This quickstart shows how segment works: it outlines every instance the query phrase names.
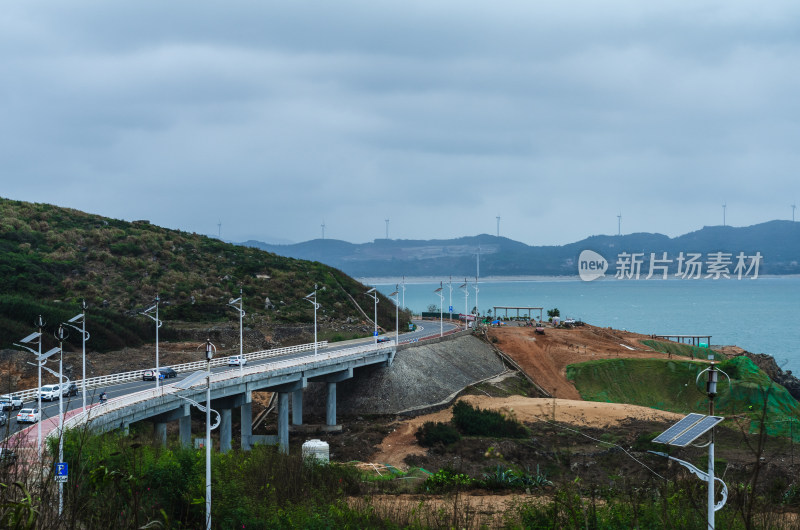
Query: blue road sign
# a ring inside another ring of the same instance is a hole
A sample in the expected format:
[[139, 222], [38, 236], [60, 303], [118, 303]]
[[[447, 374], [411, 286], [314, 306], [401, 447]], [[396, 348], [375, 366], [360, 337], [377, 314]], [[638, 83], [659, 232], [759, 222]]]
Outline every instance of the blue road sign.
[[378, 331], [374, 331], [373, 335], [376, 336], [378, 336], [379, 332], [378, 334]]
[[449, 306], [449, 312], [452, 313], [453, 311], [453, 306]]
[[68, 474], [68, 463], [64, 462], [55, 463], [55, 469], [56, 471], [55, 476], [56, 482], [67, 482]]

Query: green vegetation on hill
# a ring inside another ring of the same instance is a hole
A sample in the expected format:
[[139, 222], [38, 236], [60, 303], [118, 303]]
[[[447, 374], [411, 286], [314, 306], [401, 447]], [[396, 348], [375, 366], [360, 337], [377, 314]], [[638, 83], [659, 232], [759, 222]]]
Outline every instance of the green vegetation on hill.
[[[574, 383], [584, 400], [631, 404], [683, 413], [708, 411], [708, 400], [704, 390], [704, 376], [696, 386], [695, 381], [699, 373], [708, 367], [707, 363], [671, 360], [647, 359], [609, 359], [569, 365], [567, 369], [567, 378]], [[715, 400], [715, 411], [724, 416], [743, 415], [753, 420], [757, 418], [766, 400], [767, 414], [767, 433], [775, 435], [789, 435], [790, 429], [789, 420], [795, 420], [800, 414], [800, 405], [785, 388], [770, 381], [769, 377], [746, 356], [739, 356], [718, 364], [719, 368], [731, 377], [730, 391], [725, 377], [720, 375], [719, 394]], [[750, 430], [755, 428], [754, 421]]]
[[[34, 315], [42, 313], [52, 325], [77, 313], [79, 300], [88, 301], [90, 318], [108, 325], [108, 332], [93, 331], [93, 348], [100, 350], [119, 347], [121, 343], [132, 346], [150, 339], [153, 331], [132, 316], [149, 305], [158, 294], [162, 301], [162, 320], [202, 322], [232, 320], [233, 313], [225, 304], [243, 289], [248, 317], [259, 316], [270, 322], [309, 322], [313, 320], [313, 306], [302, 298], [319, 286], [320, 317], [365, 319], [353, 304], [353, 298], [370, 316], [373, 300], [364, 294], [367, 288], [340, 271], [319, 263], [281, 257], [265, 251], [229, 244], [209, 237], [158, 227], [145, 221], [125, 222], [56, 206], [0, 199], [0, 276], [3, 280], [3, 292], [0, 296], [0, 345], [7, 345], [30, 332]], [[394, 303], [382, 296], [378, 308], [378, 321], [385, 329], [394, 329]], [[401, 327], [408, 321], [409, 314], [401, 315]], [[267, 297], [275, 309], [264, 307]]]

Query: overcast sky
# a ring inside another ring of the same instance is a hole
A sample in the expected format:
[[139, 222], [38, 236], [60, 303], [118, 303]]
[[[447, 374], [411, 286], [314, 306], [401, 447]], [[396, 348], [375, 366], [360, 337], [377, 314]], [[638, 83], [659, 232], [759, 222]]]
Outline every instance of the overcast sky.
[[282, 239], [297, 242], [320, 237], [323, 220], [326, 237], [361, 243], [384, 237], [387, 217], [391, 239], [447, 238], [496, 232], [496, 216], [501, 216], [500, 235], [531, 244], [563, 244], [595, 234], [616, 234], [618, 213], [622, 213], [622, 233], [649, 231], [675, 236], [709, 225], [721, 225], [726, 202], [728, 224], [743, 226], [778, 218], [791, 220], [793, 203], [800, 199], [800, 2], [700, 1], [473, 2], [453, 1], [218, 2], [158, 1], [117, 2], [76, 0], [71, 2], [34, 1], [6, 3], [0, 22], [0, 197], [62, 205], [125, 220], [146, 219], [163, 226], [212, 235], [233, 241]]

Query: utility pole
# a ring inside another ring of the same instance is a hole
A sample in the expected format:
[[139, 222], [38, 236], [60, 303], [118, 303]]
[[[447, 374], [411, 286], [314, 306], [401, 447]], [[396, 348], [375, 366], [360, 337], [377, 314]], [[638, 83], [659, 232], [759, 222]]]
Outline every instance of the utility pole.
[[322, 240], [326, 239], [325, 238], [325, 225], [324, 219], [321, 225], [322, 233]]
[[796, 205], [794, 204], [791, 205], [792, 211], [792, 222], [795, 222], [795, 213]]
[[221, 220], [218, 220], [218, 239], [221, 239]]
[[501, 217], [499, 216], [496, 217], [497, 223], [497, 236], [499, 239], [500, 235], [500, 223]]
[[622, 218], [621, 212], [617, 215], [618, 221], [618, 236], [621, 236], [621, 216]]
[[389, 224], [390, 220], [389, 219], [385, 219], [386, 229], [386, 237], [385, 237], [388, 241], [389, 237]]
[[726, 210], [727, 204], [725, 203], [724, 202], [722, 206], [723, 210], [723, 227], [727, 226], [726, 225]]

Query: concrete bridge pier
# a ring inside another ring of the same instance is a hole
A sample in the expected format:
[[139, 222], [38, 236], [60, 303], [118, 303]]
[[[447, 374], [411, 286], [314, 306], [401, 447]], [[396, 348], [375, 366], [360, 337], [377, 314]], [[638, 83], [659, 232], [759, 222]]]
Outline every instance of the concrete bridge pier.
[[[187, 409], [187, 413], [179, 418], [179, 435], [181, 446], [186, 448], [191, 447], [191, 415]], [[189, 405], [185, 405], [185, 408], [188, 409]]]
[[303, 389], [292, 392], [292, 425], [302, 425], [302, 419]]
[[167, 422], [154, 422], [154, 440], [162, 446], [166, 446], [167, 442]]
[[271, 390], [278, 393], [278, 443], [280, 452], [288, 455], [289, 443], [289, 393], [302, 392], [305, 382], [301, 378], [300, 380], [276, 386]]
[[347, 368], [347, 369], [315, 377], [310, 381], [322, 382], [326, 383], [327, 392], [326, 413], [326, 426], [336, 426], [336, 383], [344, 381], [353, 377], [353, 368]]
[[220, 430], [220, 452], [225, 453], [231, 450], [232, 443], [231, 445], [232, 437], [232, 422], [231, 420], [232, 416], [230, 408], [222, 408], [219, 412], [221, 417]]
[[252, 396], [250, 391], [246, 391], [243, 397], [244, 403], [240, 406], [241, 426], [241, 439], [240, 446], [242, 450], [249, 451], [252, 446]]

